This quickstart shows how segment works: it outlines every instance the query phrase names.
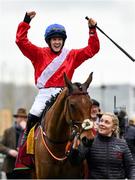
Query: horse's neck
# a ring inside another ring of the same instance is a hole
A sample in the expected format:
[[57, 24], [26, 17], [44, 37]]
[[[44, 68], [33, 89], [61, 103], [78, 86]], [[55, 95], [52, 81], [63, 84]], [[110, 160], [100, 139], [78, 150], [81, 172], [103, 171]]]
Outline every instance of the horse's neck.
[[56, 101], [47, 113], [46, 115], [45, 126], [47, 136], [52, 139], [57, 140], [55, 139], [60, 140], [61, 137], [63, 140], [66, 139], [67, 133], [68, 135], [68, 130], [69, 128], [66, 122], [64, 115], [64, 106], [66, 98], [67, 90], [68, 89], [64, 89], [60, 95], [58, 96]]

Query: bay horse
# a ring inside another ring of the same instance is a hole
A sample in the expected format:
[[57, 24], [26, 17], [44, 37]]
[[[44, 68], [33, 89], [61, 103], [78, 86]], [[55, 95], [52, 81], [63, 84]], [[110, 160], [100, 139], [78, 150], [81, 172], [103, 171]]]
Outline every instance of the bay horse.
[[64, 179], [83, 178], [83, 172], [82, 165], [76, 166], [71, 165], [65, 152], [65, 150], [69, 141], [70, 137], [72, 133], [72, 128], [75, 127], [79, 133], [83, 133], [82, 126], [84, 121], [90, 120], [90, 110], [92, 103], [89, 95], [88, 94], [87, 90], [92, 80], [92, 72], [88, 78], [83, 84], [79, 83], [72, 83], [67, 77], [65, 73], [64, 75], [65, 87], [59, 95], [54, 103], [51, 107], [46, 113], [42, 120], [41, 125], [38, 130], [38, 132], [35, 141], [35, 171], [37, 179]]

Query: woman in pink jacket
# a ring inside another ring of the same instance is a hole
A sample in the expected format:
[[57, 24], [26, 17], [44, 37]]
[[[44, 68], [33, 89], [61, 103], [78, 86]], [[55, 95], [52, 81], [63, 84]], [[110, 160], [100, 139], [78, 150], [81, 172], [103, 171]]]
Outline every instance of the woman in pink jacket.
[[86, 47], [79, 49], [73, 49], [69, 50], [64, 48], [64, 44], [67, 37], [66, 31], [63, 25], [57, 24], [53, 24], [47, 27], [44, 37], [48, 47], [39, 47], [35, 45], [30, 42], [27, 36], [30, 26], [29, 24], [32, 18], [37, 14], [33, 11], [31, 12], [27, 12], [24, 18], [24, 21], [19, 24], [16, 36], [16, 43], [23, 54], [32, 62], [35, 72], [35, 83], [39, 91], [34, 103], [30, 110], [30, 112], [28, 116], [28, 120], [25, 135], [22, 141], [22, 145], [27, 137], [27, 135], [32, 126], [39, 120], [42, 113], [45, 107], [45, 103], [52, 97], [50, 96], [57, 94], [61, 89], [64, 85], [63, 75], [64, 71], [70, 80], [71, 79], [76, 68], [78, 67], [86, 60], [93, 57], [99, 50], [99, 40], [97, 36], [96, 29], [96, 21], [90, 18], [88, 22], [89, 30], [89, 35], [88, 44]]

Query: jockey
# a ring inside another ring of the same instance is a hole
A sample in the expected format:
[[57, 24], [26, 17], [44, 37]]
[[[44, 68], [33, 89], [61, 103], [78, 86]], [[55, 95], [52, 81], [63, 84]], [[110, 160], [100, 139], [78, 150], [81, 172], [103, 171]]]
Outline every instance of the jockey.
[[91, 18], [88, 20], [89, 32], [89, 37], [88, 44], [86, 47], [79, 49], [75, 49], [69, 50], [64, 48], [64, 44], [67, 37], [66, 31], [63, 25], [57, 24], [53, 24], [47, 27], [44, 37], [48, 47], [39, 47], [35, 45], [30, 42], [27, 36], [28, 31], [30, 28], [29, 24], [32, 18], [37, 14], [33, 11], [30, 12], [26, 12], [23, 22], [19, 24], [16, 35], [16, 43], [23, 54], [25, 56], [30, 60], [33, 65], [35, 73], [35, 83], [39, 91], [39, 92], [30, 110], [28, 117], [27, 125], [26, 130], [24, 136], [22, 140], [22, 145], [26, 141], [28, 133], [35, 123], [39, 121], [42, 113], [45, 107], [45, 103], [52, 97], [50, 96], [57, 94], [61, 89], [64, 85], [63, 74], [66, 73], [69, 79], [71, 79], [76, 68], [82, 64], [86, 60], [93, 57], [99, 50], [99, 40], [96, 31], [96, 21]]

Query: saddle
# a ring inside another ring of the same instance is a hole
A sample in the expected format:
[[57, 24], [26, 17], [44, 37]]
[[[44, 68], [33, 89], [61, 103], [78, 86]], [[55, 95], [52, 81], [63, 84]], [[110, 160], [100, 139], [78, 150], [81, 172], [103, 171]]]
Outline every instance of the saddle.
[[30, 131], [28, 135], [27, 140], [23, 145], [19, 147], [19, 151], [18, 156], [16, 160], [15, 166], [14, 170], [30, 170], [34, 168], [34, 163], [35, 165], [34, 158], [34, 138], [36, 137], [38, 130], [37, 132], [38, 128], [37, 129], [38, 125], [38, 122]]

